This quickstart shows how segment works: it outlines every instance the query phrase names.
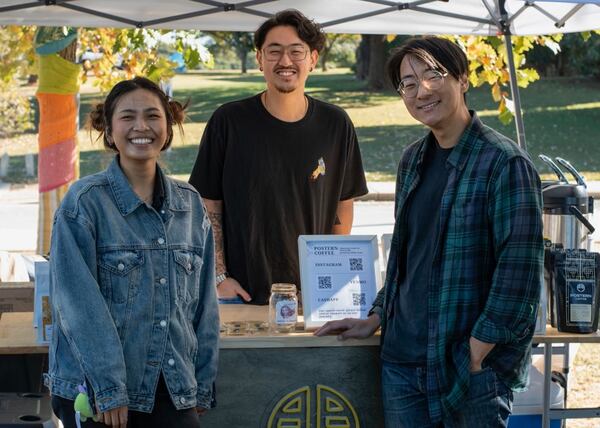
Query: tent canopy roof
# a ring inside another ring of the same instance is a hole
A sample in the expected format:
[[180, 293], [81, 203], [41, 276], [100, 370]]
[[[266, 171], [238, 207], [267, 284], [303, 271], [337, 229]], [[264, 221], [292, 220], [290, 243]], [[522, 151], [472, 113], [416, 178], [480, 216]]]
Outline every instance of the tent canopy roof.
[[[412, 0], [404, 2], [393, 0], [228, 0], [228, 3], [211, 0], [0, 0], [0, 24], [89, 27], [145, 27], [171, 29], [192, 29], [228, 31], [254, 31], [266, 18], [283, 9], [296, 8], [324, 26], [326, 31], [338, 33], [387, 34], [454, 34], [497, 35], [503, 28], [499, 0]], [[520, 35], [545, 34], [591, 30], [600, 28], [600, 0], [566, 1], [544, 0], [505, 0], [506, 17], [511, 33]]]

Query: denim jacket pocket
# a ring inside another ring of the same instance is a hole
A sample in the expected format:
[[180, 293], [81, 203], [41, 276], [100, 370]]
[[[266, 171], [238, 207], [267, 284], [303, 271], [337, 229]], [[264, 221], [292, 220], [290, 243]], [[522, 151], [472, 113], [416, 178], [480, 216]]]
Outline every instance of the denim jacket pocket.
[[128, 250], [118, 250], [104, 253], [100, 255], [98, 260], [101, 291], [105, 298], [115, 303], [121, 304], [133, 298], [137, 295], [139, 289], [138, 285], [140, 280], [141, 272], [141, 267], [144, 263], [144, 259], [141, 252]]
[[193, 252], [182, 250], [176, 250], [174, 253], [174, 258], [176, 265], [177, 297], [181, 301], [188, 303], [197, 299], [199, 295], [199, 277], [203, 262], [202, 258], [200, 256]]

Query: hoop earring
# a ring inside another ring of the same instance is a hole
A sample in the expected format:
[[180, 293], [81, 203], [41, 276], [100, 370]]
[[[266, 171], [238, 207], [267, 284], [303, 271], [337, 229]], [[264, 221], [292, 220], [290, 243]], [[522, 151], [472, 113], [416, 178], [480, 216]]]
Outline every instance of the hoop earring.
[[263, 67], [261, 66], [260, 65], [259, 69], [262, 73], [263, 70]]

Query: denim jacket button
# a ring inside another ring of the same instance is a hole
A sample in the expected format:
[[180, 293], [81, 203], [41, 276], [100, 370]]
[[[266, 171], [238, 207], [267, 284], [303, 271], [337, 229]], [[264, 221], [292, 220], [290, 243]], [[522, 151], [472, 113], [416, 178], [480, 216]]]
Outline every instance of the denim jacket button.
[[167, 281], [166, 278], [160, 278], [159, 283], [162, 285], [166, 284]]
[[169, 365], [172, 366], [176, 363], [175, 362], [174, 359], [169, 359], [168, 362]]
[[165, 240], [161, 237], [157, 239], [158, 244], [160, 244], [161, 245], [165, 243]]
[[165, 320], [161, 320], [160, 322], [160, 326], [163, 327], [164, 327], [168, 324], [167, 323]]
[[185, 404], [186, 403], [186, 399], [183, 397], [181, 397], [179, 401], [180, 401], [181, 404]]
[[119, 271], [123, 271], [125, 269], [125, 265], [123, 263], [119, 263], [117, 266], [117, 268]]

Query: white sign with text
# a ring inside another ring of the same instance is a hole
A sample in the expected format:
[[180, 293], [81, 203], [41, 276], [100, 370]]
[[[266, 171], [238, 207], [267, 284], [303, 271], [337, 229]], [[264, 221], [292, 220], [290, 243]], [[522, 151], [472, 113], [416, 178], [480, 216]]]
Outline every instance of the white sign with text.
[[314, 329], [328, 321], [346, 318], [366, 318], [378, 291], [381, 286], [380, 273], [378, 262], [377, 235], [360, 236], [322, 235], [303, 235], [298, 238], [300, 266], [302, 299], [305, 329]]

